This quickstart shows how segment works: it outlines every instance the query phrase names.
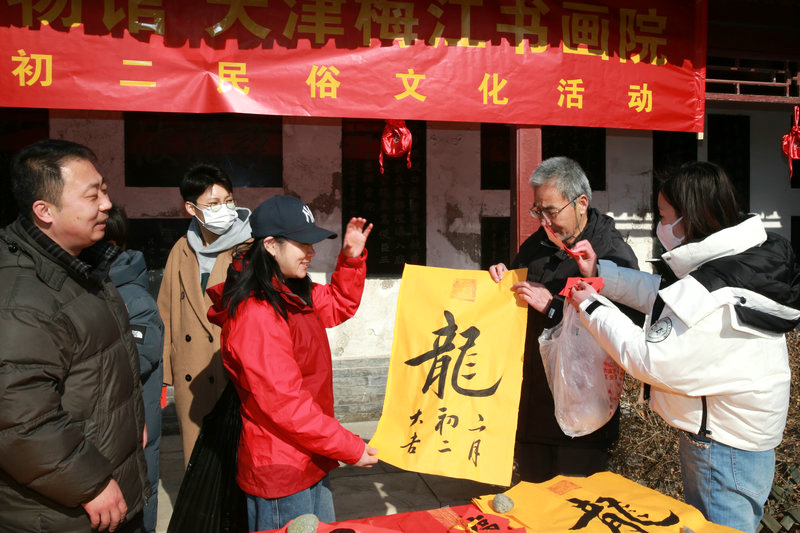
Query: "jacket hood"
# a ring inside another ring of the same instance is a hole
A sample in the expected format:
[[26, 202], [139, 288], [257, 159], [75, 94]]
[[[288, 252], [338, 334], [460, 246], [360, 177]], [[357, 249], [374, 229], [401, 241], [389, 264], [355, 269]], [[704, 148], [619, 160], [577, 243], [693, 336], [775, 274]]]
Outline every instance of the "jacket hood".
[[776, 234], [766, 232], [759, 216], [750, 216], [739, 224], [711, 235], [702, 241], [681, 246], [663, 256], [678, 277], [689, 276], [698, 282], [719, 301], [731, 302], [739, 323], [762, 330], [780, 333], [790, 331], [800, 323], [800, 269], [790, 243], [784, 238]]
[[200, 225], [197, 219], [193, 217], [187, 232], [187, 242], [197, 258], [200, 274], [206, 274], [212, 271], [218, 255], [237, 246], [251, 238], [250, 216], [252, 212], [246, 208], [238, 207], [237, 212], [238, 217], [229, 229], [208, 246], [204, 246]]
[[800, 324], [800, 272], [790, 242], [776, 234], [768, 233], [767, 240], [759, 246], [748, 249], [742, 253], [708, 262], [690, 275], [711, 291], [730, 286], [738, 301], [734, 308], [739, 321], [745, 324], [764, 330], [776, 332], [789, 332]]
[[112, 264], [109, 271], [109, 276], [113, 284], [118, 287], [129, 284], [136, 284], [148, 290], [149, 284], [144, 256], [141, 251], [133, 250], [122, 250]]
[[212, 243], [207, 246], [203, 245], [202, 235], [199, 223], [195, 217], [192, 218], [187, 234], [188, 241], [190, 246], [197, 254], [201, 254], [205, 256], [215, 256], [221, 252], [228, 250], [241, 243], [251, 238], [250, 216], [251, 212], [248, 208], [237, 207], [237, 218], [226, 232], [222, 234]]

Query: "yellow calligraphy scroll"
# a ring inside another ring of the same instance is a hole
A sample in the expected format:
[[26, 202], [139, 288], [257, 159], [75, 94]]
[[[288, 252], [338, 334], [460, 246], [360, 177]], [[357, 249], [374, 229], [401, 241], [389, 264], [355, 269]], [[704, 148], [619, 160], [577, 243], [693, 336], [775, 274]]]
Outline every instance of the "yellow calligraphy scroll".
[[507, 272], [500, 283], [494, 283], [487, 272], [406, 265], [400, 287], [388, 380], [382, 415], [371, 445], [379, 449], [379, 459], [406, 470], [469, 479], [480, 482], [509, 486], [511, 479], [528, 305], [519, 301], [511, 288], [514, 283], [525, 280], [526, 268]]
[[[609, 533], [613, 531], [639, 531], [671, 533], [685, 531], [700, 533], [733, 533], [738, 530], [708, 522], [697, 508], [636, 483], [622, 476], [609, 472], [601, 472], [585, 478], [559, 476], [542, 483], [520, 483], [504, 493], [514, 502], [513, 508], [502, 516], [508, 518], [513, 526], [540, 533], [552, 533], [576, 530], [587, 533]], [[484, 513], [497, 514], [491, 505], [494, 495], [478, 497], [474, 502]]]

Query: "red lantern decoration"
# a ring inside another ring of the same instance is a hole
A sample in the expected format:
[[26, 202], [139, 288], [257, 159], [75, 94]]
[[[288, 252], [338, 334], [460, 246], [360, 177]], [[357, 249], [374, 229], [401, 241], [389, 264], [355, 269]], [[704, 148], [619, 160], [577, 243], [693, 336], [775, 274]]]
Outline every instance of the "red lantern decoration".
[[407, 157], [407, 168], [411, 169], [410, 152], [412, 144], [412, 134], [406, 126], [404, 120], [397, 120], [387, 119], [381, 138], [381, 152], [379, 156], [380, 173], [384, 174], [383, 158], [384, 154], [389, 157], [396, 158]]
[[794, 124], [788, 133], [782, 137], [782, 148], [783, 152], [787, 157], [790, 170], [790, 180], [793, 172], [792, 165], [793, 159], [800, 159], [800, 126], [798, 123], [800, 112], [800, 106], [794, 106]]

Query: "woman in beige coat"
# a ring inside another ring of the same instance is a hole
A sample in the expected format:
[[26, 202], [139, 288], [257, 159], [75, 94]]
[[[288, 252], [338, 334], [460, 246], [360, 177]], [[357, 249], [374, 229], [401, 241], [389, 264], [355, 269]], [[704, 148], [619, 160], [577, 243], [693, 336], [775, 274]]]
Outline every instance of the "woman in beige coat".
[[227, 384], [227, 376], [221, 361], [219, 337], [220, 328], [210, 323], [205, 315], [212, 304], [204, 289], [225, 281], [228, 266], [231, 262], [233, 248], [250, 238], [249, 210], [235, 206], [231, 181], [223, 171], [210, 165], [198, 165], [189, 170], [182, 180], [180, 187], [185, 209], [193, 218], [186, 235], [180, 238], [173, 247], [168, 257], [158, 297], [158, 305], [165, 327], [165, 337], [163, 359], [165, 384], [174, 386], [175, 404], [183, 446], [184, 462], [188, 463], [204, 417], [211, 410]]

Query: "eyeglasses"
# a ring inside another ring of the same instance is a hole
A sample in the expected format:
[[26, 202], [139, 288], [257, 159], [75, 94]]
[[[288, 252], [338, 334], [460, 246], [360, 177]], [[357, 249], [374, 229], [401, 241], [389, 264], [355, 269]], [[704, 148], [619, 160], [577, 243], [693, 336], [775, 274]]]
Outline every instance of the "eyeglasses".
[[212, 212], [219, 212], [222, 207], [224, 206], [233, 211], [236, 207], [235, 201], [231, 200], [231, 201], [220, 203], [216, 202], [210, 203], [205, 206], [200, 206], [196, 204], [192, 203], [196, 208], [203, 209], [208, 209]]
[[535, 206], [530, 209], [529, 212], [531, 216], [540, 220], [546, 217], [549, 221], [553, 219], [562, 211], [567, 207], [575, 202], [579, 198], [576, 197], [559, 209], [550, 208], [546, 209], [542, 209]]

